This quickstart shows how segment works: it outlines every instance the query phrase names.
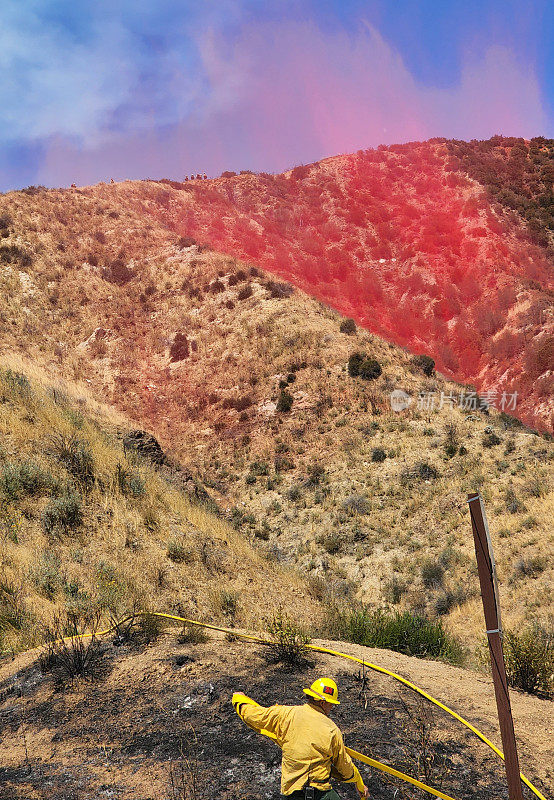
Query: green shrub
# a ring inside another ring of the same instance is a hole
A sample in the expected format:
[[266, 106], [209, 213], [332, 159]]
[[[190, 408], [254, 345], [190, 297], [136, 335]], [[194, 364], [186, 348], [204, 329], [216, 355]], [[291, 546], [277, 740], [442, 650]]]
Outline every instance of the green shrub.
[[18, 536], [21, 526], [21, 513], [12, 507], [6, 499], [0, 497], [0, 537], [11, 541], [17, 544], [19, 540]]
[[448, 423], [445, 427], [445, 438], [444, 449], [447, 457], [452, 458], [458, 452], [459, 444], [458, 430], [454, 423]]
[[205, 629], [197, 625], [190, 625], [185, 623], [177, 639], [179, 644], [199, 644], [209, 642], [209, 635]]
[[357, 352], [352, 354], [349, 358], [348, 363], [348, 372], [351, 377], [357, 377], [360, 371], [360, 367], [366, 357], [365, 353]]
[[270, 659], [284, 663], [290, 668], [297, 668], [305, 666], [308, 662], [306, 645], [310, 643], [310, 638], [300, 625], [296, 623], [280, 610], [270, 618], [265, 620], [266, 628], [271, 637], [268, 643], [270, 655]]
[[31, 254], [14, 244], [0, 246], [0, 263], [7, 264], [15, 264], [24, 269], [30, 267], [33, 262], [33, 258]]
[[325, 476], [325, 469], [323, 465], [316, 462], [309, 465], [307, 470], [308, 474], [308, 477], [305, 484], [309, 487], [319, 486]]
[[421, 566], [421, 575], [423, 584], [427, 588], [436, 588], [442, 586], [444, 575], [444, 568], [441, 563], [432, 560], [428, 560]]
[[387, 457], [386, 451], [382, 447], [373, 448], [372, 452], [371, 461], [377, 463], [381, 463], [385, 461]]
[[137, 638], [144, 644], [149, 644], [156, 641], [163, 631], [163, 623], [162, 619], [150, 613], [148, 613], [140, 616], [137, 628]]
[[318, 537], [317, 542], [322, 545], [329, 554], [333, 555], [339, 552], [341, 548], [342, 543], [342, 539], [341, 535], [337, 532], [330, 532]]
[[427, 462], [418, 462], [412, 467], [407, 467], [402, 470], [400, 478], [402, 484], [406, 485], [421, 480], [425, 481], [430, 480], [435, 480], [439, 475], [438, 470], [432, 465]]
[[52, 600], [57, 591], [61, 588], [63, 581], [60, 573], [61, 563], [60, 558], [50, 551], [45, 551], [40, 557], [32, 573], [32, 577], [40, 593], [44, 595], [48, 599]]
[[292, 395], [284, 388], [280, 393], [279, 398], [277, 404], [277, 412], [287, 413], [291, 410], [293, 403], [294, 399]]
[[355, 322], [352, 318], [347, 318], [341, 322], [339, 330], [342, 333], [351, 335], [357, 332], [357, 327]]
[[445, 629], [441, 621], [433, 621], [412, 612], [388, 611], [381, 609], [372, 610], [363, 607], [357, 610], [336, 611], [332, 619], [332, 624], [340, 638], [366, 646], [393, 650], [406, 654], [426, 658], [435, 658], [456, 664], [462, 663], [463, 653], [460, 645]]
[[57, 484], [53, 477], [34, 462], [26, 461], [18, 464], [5, 464], [0, 475], [0, 490], [8, 500], [13, 501], [19, 500], [24, 496], [34, 496], [50, 492]]
[[83, 524], [82, 498], [77, 493], [71, 492], [67, 492], [59, 497], [51, 500], [44, 510], [42, 516], [42, 524], [45, 532], [50, 535], [57, 535], [66, 534], [76, 530]]
[[512, 487], [510, 487], [506, 490], [505, 497], [506, 508], [508, 512], [513, 514], [520, 513], [526, 511], [526, 507], [517, 497]]
[[383, 588], [383, 594], [385, 601], [394, 605], [398, 604], [400, 601], [407, 588], [406, 583], [396, 575], [393, 575], [389, 580], [384, 583]]
[[494, 431], [485, 433], [483, 437], [482, 442], [483, 446], [489, 448], [501, 444], [502, 440]]
[[119, 490], [123, 495], [135, 498], [143, 497], [146, 492], [146, 487], [145, 482], [138, 472], [126, 469], [125, 467], [118, 463], [116, 470], [116, 480]]
[[442, 616], [448, 614], [452, 608], [462, 605], [467, 598], [467, 594], [463, 587], [459, 587], [454, 590], [446, 590], [440, 593], [437, 597], [434, 604], [434, 611], [437, 616]]
[[536, 578], [546, 569], [548, 562], [545, 556], [538, 555], [527, 558], [521, 558], [516, 562], [512, 579], [514, 581], [523, 577], [527, 577]]
[[167, 547], [167, 557], [175, 563], [182, 563], [190, 560], [192, 554], [190, 548], [185, 545], [181, 540], [174, 538], [169, 541]]
[[95, 467], [92, 453], [89, 444], [73, 435], [68, 437], [61, 434], [56, 434], [51, 440], [48, 451], [56, 457], [65, 467], [85, 491], [90, 490], [94, 484], [95, 476]]
[[4, 579], [0, 580], [0, 640], [6, 633], [21, 631], [28, 619], [28, 615], [23, 604], [23, 594], [20, 588], [14, 584]]
[[362, 379], [367, 380], [373, 380], [379, 377], [382, 373], [382, 368], [377, 360], [368, 358], [363, 361], [360, 366], [359, 371], [359, 375]]
[[216, 610], [233, 623], [238, 612], [239, 604], [239, 595], [236, 591], [222, 590], [216, 595], [214, 603]]
[[294, 469], [295, 465], [291, 458], [285, 455], [277, 454], [274, 459], [274, 468], [276, 472], [286, 471]]
[[302, 495], [301, 488], [297, 485], [290, 488], [287, 494], [289, 500], [293, 502], [297, 502], [301, 499]]
[[32, 392], [30, 382], [25, 374], [17, 372], [10, 369], [0, 370], [0, 379], [4, 385], [11, 393], [21, 397], [27, 398], [31, 396]]
[[369, 500], [364, 495], [354, 494], [346, 498], [342, 503], [342, 509], [350, 515], [356, 515], [360, 514], [364, 515], [369, 513], [371, 506]]
[[270, 280], [266, 284], [266, 289], [270, 292], [270, 296], [275, 299], [284, 299], [290, 297], [294, 292], [294, 288], [290, 283], [285, 283], [277, 282]]
[[360, 377], [365, 380], [374, 380], [382, 374], [382, 370], [381, 366], [377, 360], [368, 357], [366, 353], [360, 352], [356, 352], [350, 356], [348, 363], [348, 372], [351, 377]]
[[430, 357], [426, 355], [418, 355], [413, 357], [412, 362], [416, 368], [423, 370], [421, 371], [430, 378], [433, 374], [435, 369], [435, 361]]
[[511, 686], [536, 695], [552, 698], [554, 690], [554, 631], [549, 631], [537, 624], [533, 624], [519, 633], [512, 631], [505, 631], [503, 643], [508, 681]]

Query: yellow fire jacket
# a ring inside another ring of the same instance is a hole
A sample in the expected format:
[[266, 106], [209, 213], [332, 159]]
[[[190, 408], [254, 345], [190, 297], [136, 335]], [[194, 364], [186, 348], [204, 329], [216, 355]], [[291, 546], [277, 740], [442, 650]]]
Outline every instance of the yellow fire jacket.
[[235, 693], [231, 699], [237, 713], [245, 723], [258, 732], [267, 731], [277, 742], [282, 750], [281, 793], [288, 796], [308, 784], [320, 790], [326, 791], [332, 788], [329, 780], [331, 776], [345, 782], [355, 782], [359, 792], [363, 793], [365, 787], [359, 771], [346, 751], [341, 732], [337, 725], [316, 706], [309, 703], [297, 706], [274, 705], [270, 707], [263, 707], [241, 693]]

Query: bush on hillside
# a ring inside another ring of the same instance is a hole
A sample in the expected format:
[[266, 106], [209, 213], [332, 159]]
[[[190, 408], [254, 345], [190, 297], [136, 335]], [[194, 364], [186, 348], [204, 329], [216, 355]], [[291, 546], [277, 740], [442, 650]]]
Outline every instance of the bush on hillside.
[[95, 476], [95, 468], [94, 459], [89, 444], [74, 435], [68, 436], [57, 434], [51, 438], [47, 451], [59, 460], [85, 491], [89, 491], [94, 484]]
[[424, 586], [429, 589], [440, 587], [442, 585], [444, 576], [444, 568], [440, 562], [429, 559], [421, 566], [421, 575]]
[[138, 498], [144, 496], [146, 492], [146, 485], [144, 480], [138, 472], [129, 469], [118, 463], [116, 470], [116, 481], [119, 491], [124, 495], [128, 497]]
[[382, 370], [381, 366], [377, 360], [369, 358], [366, 353], [360, 352], [355, 352], [350, 357], [348, 361], [348, 372], [351, 377], [360, 377], [366, 380], [374, 380], [382, 374]]
[[365, 380], [374, 380], [382, 374], [382, 368], [377, 360], [367, 358], [360, 364], [359, 371], [359, 376]]
[[118, 258], [111, 262], [111, 264], [102, 271], [102, 276], [105, 280], [118, 286], [122, 286], [129, 282], [134, 276], [134, 274], [123, 261], [122, 259]]
[[0, 214], [0, 230], [3, 231], [9, 229], [13, 222], [11, 215], [7, 213]]
[[414, 482], [421, 481], [436, 480], [439, 476], [439, 472], [434, 466], [425, 461], [421, 461], [416, 463], [413, 467], [407, 467], [402, 470], [400, 477], [401, 482], [404, 486]]
[[489, 431], [484, 434], [482, 441], [483, 446], [487, 448], [491, 448], [494, 446], [501, 444], [502, 440], [494, 431]]
[[[82, 612], [74, 610], [69, 610], [64, 613], [55, 615], [52, 623], [45, 631], [46, 644], [39, 661], [41, 672], [52, 674], [58, 684], [63, 687], [78, 677], [93, 679], [98, 676], [100, 658], [101, 654], [100, 645], [96, 634], [99, 628], [100, 616], [99, 612]], [[85, 638], [82, 634], [91, 634]]]
[[252, 296], [253, 292], [252, 288], [250, 284], [247, 284], [241, 288], [237, 294], [237, 300], [241, 301], [247, 299]]
[[386, 451], [381, 447], [373, 448], [371, 460], [375, 463], [381, 463], [385, 461], [387, 457]]
[[171, 344], [169, 353], [171, 362], [174, 363], [184, 360], [189, 356], [189, 343], [186, 334], [182, 332], [176, 332], [173, 343]]
[[45, 533], [49, 535], [58, 535], [67, 534], [75, 531], [82, 525], [83, 521], [82, 501], [80, 495], [70, 491], [57, 498], [51, 500], [44, 510], [42, 516], [42, 523]]
[[339, 330], [343, 333], [351, 335], [357, 332], [357, 327], [355, 321], [351, 318], [347, 318], [341, 322]]
[[409, 655], [425, 658], [435, 658], [455, 664], [461, 663], [463, 659], [463, 652], [459, 643], [445, 629], [441, 620], [434, 621], [409, 611], [388, 611], [384, 609], [370, 609], [362, 607], [357, 610], [335, 610], [331, 617], [332, 633], [340, 638], [365, 646], [375, 647], [397, 651]]
[[284, 663], [290, 668], [301, 668], [308, 665], [307, 655], [308, 651], [306, 647], [310, 642], [310, 637], [301, 627], [280, 610], [270, 619], [266, 619], [266, 628], [271, 637], [268, 643], [270, 655], [270, 660]]
[[430, 357], [426, 355], [417, 355], [413, 357], [412, 362], [415, 367], [422, 370], [424, 374], [430, 377], [433, 375], [435, 368], [435, 361]]
[[348, 363], [348, 372], [351, 377], [357, 377], [359, 374], [360, 364], [364, 361], [365, 355], [364, 353], [357, 352], [352, 354], [349, 358]]
[[523, 691], [545, 697], [552, 697], [554, 692], [554, 631], [548, 631], [538, 624], [534, 624], [520, 632], [510, 631], [505, 631], [503, 643], [508, 681], [510, 685]]
[[181, 249], [188, 248], [197, 244], [196, 240], [192, 237], [188, 236], [181, 236], [177, 242], [177, 246]]
[[15, 264], [24, 269], [30, 267], [33, 262], [32, 256], [26, 251], [14, 244], [0, 246], [0, 263], [7, 264]]
[[24, 496], [34, 496], [48, 493], [57, 488], [57, 482], [51, 474], [34, 462], [26, 461], [18, 464], [8, 463], [4, 465], [0, 474], [0, 490], [8, 500], [15, 501]]
[[287, 413], [291, 410], [293, 403], [294, 399], [292, 395], [284, 388], [280, 393], [277, 404], [277, 412]]
[[25, 398], [29, 398], [32, 394], [31, 385], [26, 375], [10, 369], [0, 369], [0, 380], [6, 390], [17, 396]]
[[277, 299], [284, 299], [290, 297], [294, 292], [294, 287], [288, 283], [276, 282], [271, 280], [267, 282], [266, 287], [269, 292], [271, 297]]

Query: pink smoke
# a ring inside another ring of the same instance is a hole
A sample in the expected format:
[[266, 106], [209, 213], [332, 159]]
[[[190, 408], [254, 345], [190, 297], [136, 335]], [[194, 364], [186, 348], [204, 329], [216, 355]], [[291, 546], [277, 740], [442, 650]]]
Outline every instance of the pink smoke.
[[225, 169], [248, 168], [275, 172], [324, 157], [387, 143], [422, 140], [435, 136], [466, 139], [487, 138], [496, 133], [527, 138], [549, 133], [537, 77], [532, 68], [520, 64], [512, 51], [497, 45], [465, 56], [459, 83], [446, 90], [423, 85], [414, 78], [400, 56], [373, 26], [362, 25], [355, 36], [342, 31], [324, 32], [308, 21], [245, 25], [231, 42], [216, 30], [200, 33], [197, 40], [207, 88], [195, 95], [190, 116], [158, 132], [152, 119], [152, 128], [124, 138], [116, 133], [94, 149], [82, 149], [78, 142], [59, 136], [48, 149], [36, 182], [53, 185], [94, 182], [103, 178], [177, 177], [199, 170], [215, 176]]

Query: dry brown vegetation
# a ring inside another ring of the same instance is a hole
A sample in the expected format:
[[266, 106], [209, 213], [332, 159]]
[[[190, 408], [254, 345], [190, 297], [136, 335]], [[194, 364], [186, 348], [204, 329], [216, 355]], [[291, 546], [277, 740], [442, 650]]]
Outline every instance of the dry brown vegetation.
[[[3, 363], [0, 370], [0, 645], [4, 655], [42, 641], [54, 615], [67, 611], [87, 619], [96, 612], [104, 623], [116, 620], [139, 608], [168, 611], [209, 620], [259, 627], [264, 616], [286, 603], [290, 614], [300, 619], [308, 612], [317, 621], [319, 603], [310, 596], [307, 588], [291, 570], [268, 562], [233, 527], [169, 483], [151, 464], [123, 449], [121, 420], [115, 414], [93, 402], [86, 392], [70, 385], [53, 384], [39, 370], [29, 367], [25, 373]], [[267, 572], [272, 576], [272, 594], [264, 593]]]
[[[3, 321], [2, 350], [23, 353], [60, 375], [88, 382], [92, 395], [106, 399], [129, 418], [148, 428], [210, 491], [233, 524], [272, 562], [298, 566], [310, 580], [313, 592], [328, 603], [350, 597], [378, 604], [386, 603], [446, 617], [451, 628], [474, 647], [483, 626], [465, 497], [478, 488], [484, 494], [497, 555], [507, 625], [536, 620], [546, 623], [553, 612], [551, 443], [507, 417], [448, 408], [417, 409], [417, 392], [459, 396], [461, 388], [437, 375], [427, 376], [409, 354], [360, 329], [340, 332], [341, 317], [326, 307], [244, 263], [180, 240], [150, 214], [173, 201], [172, 189], [156, 183], [129, 183], [78, 190], [7, 194], [1, 202], [12, 220], [9, 240], [30, 257], [3, 267], [0, 317]], [[348, 375], [347, 362], [355, 351], [377, 361], [383, 371], [374, 381]], [[398, 414], [390, 409], [389, 394], [400, 387], [415, 397], [411, 408]]]

